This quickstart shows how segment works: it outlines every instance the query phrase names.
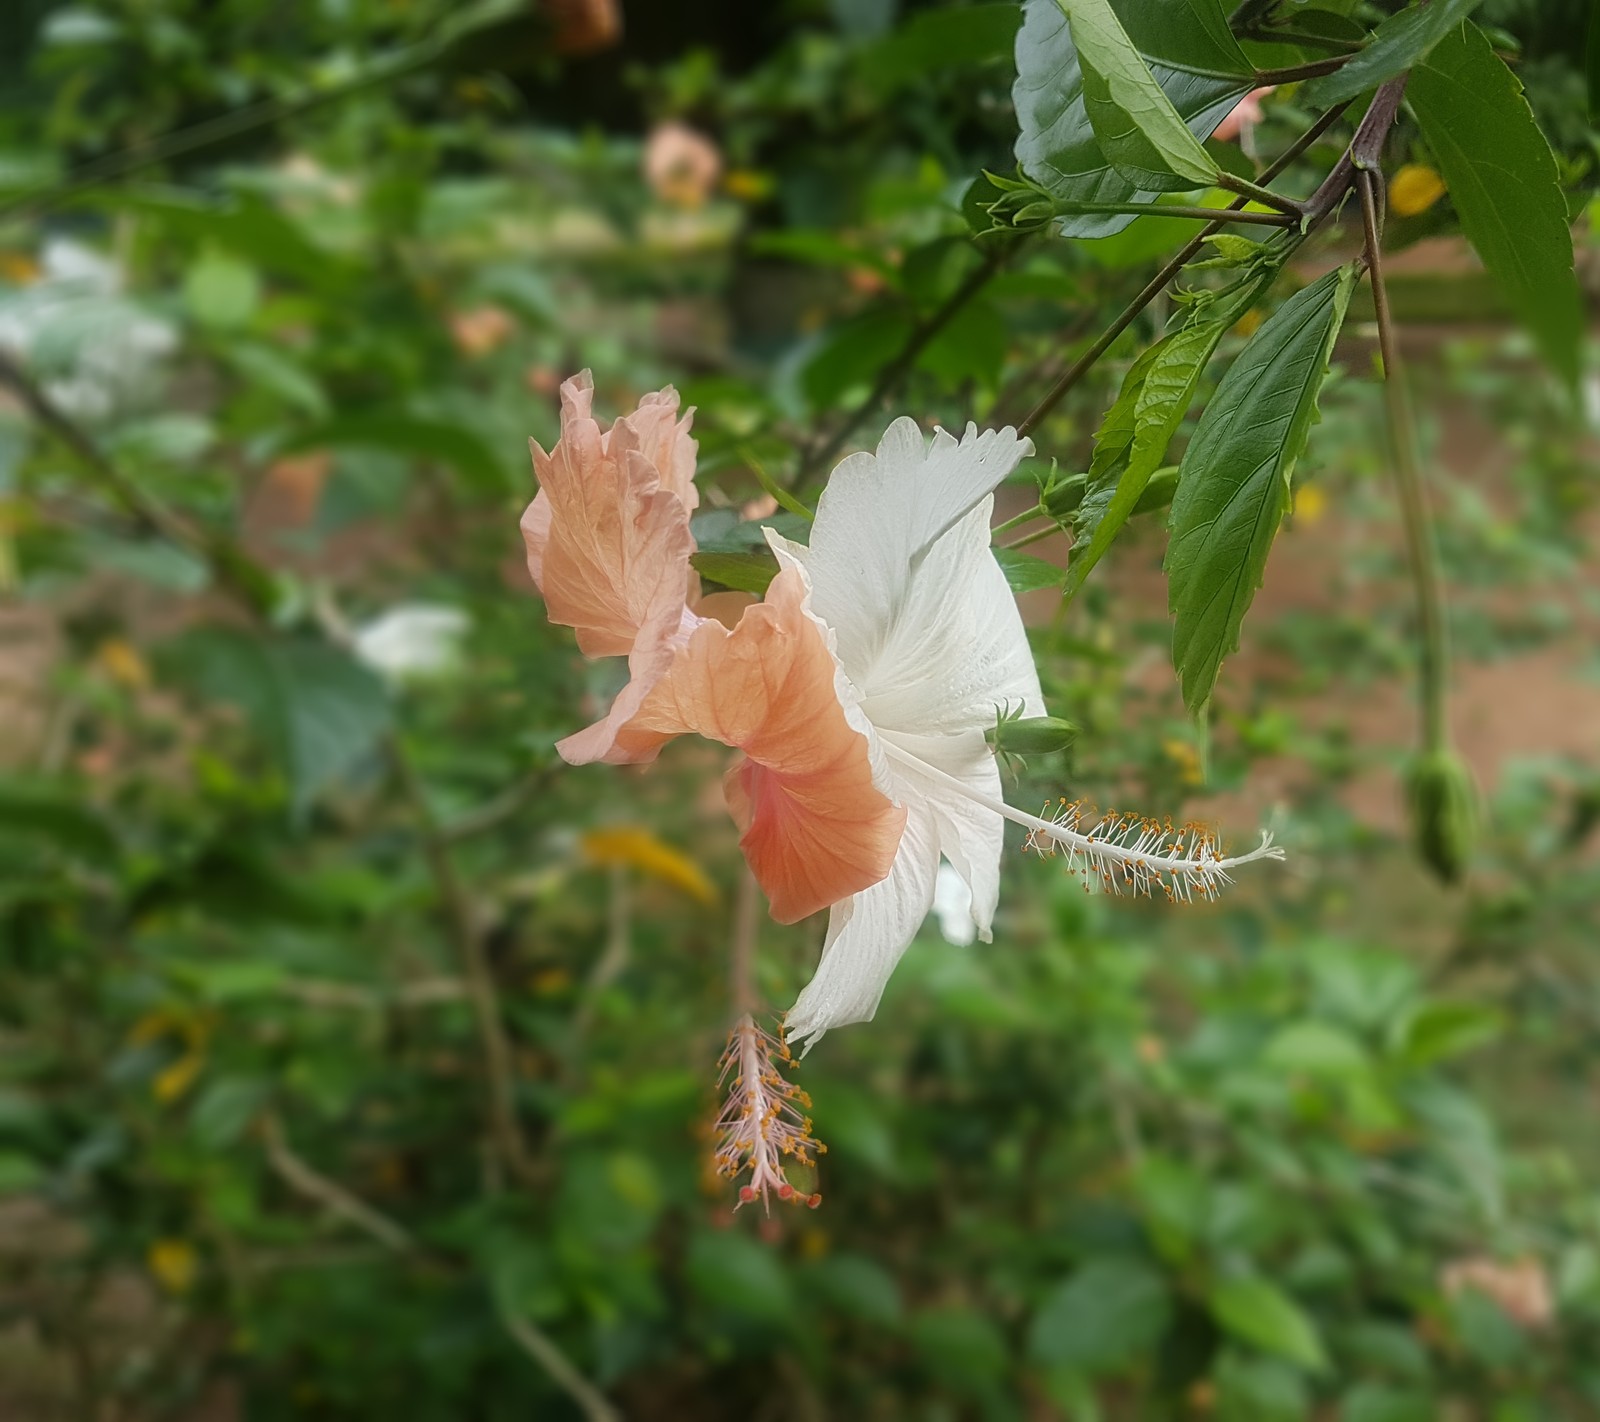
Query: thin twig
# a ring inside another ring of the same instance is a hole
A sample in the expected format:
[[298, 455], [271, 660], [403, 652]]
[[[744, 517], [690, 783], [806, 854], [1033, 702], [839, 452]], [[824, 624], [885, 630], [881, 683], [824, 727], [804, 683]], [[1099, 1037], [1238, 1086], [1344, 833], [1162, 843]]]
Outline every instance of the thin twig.
[[417, 1007], [456, 1003], [469, 998], [466, 982], [455, 978], [433, 978], [398, 984], [391, 988], [371, 988], [343, 982], [306, 979], [290, 979], [279, 983], [279, 992], [307, 1006], [322, 1008], [344, 1008], [380, 1010], [391, 1007]]
[[502, 1324], [510, 1335], [577, 1403], [588, 1422], [622, 1422], [622, 1415], [571, 1363], [550, 1338], [523, 1315], [513, 1312], [502, 1304], [499, 1311]]
[[396, 777], [418, 823], [422, 847], [444, 915], [447, 931], [457, 954], [476, 1021], [486, 1077], [486, 1103], [490, 1133], [499, 1156], [514, 1175], [528, 1184], [538, 1177], [516, 1111], [514, 1066], [497, 992], [481, 933], [475, 922], [464, 885], [457, 872], [448, 843], [436, 821], [415, 768], [398, 736], [392, 738], [389, 744]]
[[[262, 1124], [268, 1160], [275, 1172], [298, 1194], [321, 1205], [397, 1254], [429, 1263], [440, 1269], [451, 1269], [450, 1262], [433, 1255], [409, 1231], [346, 1188], [308, 1165], [290, 1146], [276, 1117], [268, 1114]], [[588, 1422], [621, 1422], [620, 1414], [541, 1329], [497, 1299], [500, 1320], [510, 1337], [549, 1374], [553, 1381], [577, 1404]]]
[[571, 1032], [574, 1047], [572, 1064], [576, 1067], [577, 1047], [588, 1034], [601, 997], [626, 969], [631, 956], [632, 930], [632, 894], [628, 865], [615, 863], [611, 869], [608, 886], [608, 928], [605, 948], [594, 964], [573, 1014]]
[[929, 317], [915, 326], [905, 345], [883, 369], [867, 398], [850, 413], [832, 435], [803, 457], [791, 487], [799, 487], [814, 473], [831, 462], [864, 420], [899, 386], [928, 344], [997, 273], [1019, 243], [1003, 248], [997, 247], [986, 253], [983, 261]]
[[554, 770], [546, 766], [530, 774], [493, 798], [439, 826], [439, 833], [444, 840], [451, 843], [483, 833], [515, 815], [553, 782]]
[[319, 1204], [396, 1253], [416, 1258], [424, 1252], [415, 1237], [397, 1223], [335, 1181], [321, 1174], [302, 1159], [291, 1147], [276, 1116], [269, 1113], [260, 1123], [268, 1160], [274, 1170], [296, 1193]]
[[10, 357], [0, 352], [0, 384], [11, 389], [37, 423], [69, 449], [81, 465], [140, 527], [199, 557], [251, 613], [262, 613], [271, 601], [272, 576], [230, 540], [196, 528], [124, 472], [87, 433]]
[[[1027, 434], [1055, 407], [1164, 287], [1201, 249], [1207, 239], [1227, 224], [1228, 218], [1224, 217], [1202, 228], [1173, 258], [1169, 260], [1079, 358], [1066, 370], [1018, 427], [1018, 434]], [[1341, 104], [1328, 110], [1276, 160], [1261, 174], [1263, 183], [1279, 175], [1337, 121], [1346, 106]], [[1248, 199], [1238, 198], [1223, 213], [1230, 213], [1242, 207]]]

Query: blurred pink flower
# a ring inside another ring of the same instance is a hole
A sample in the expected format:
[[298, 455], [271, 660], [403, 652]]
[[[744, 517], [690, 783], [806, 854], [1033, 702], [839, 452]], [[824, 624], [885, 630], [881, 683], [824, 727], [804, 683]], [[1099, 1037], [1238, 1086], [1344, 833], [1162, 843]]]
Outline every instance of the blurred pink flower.
[[709, 138], [673, 119], [656, 126], [647, 138], [643, 160], [644, 177], [657, 198], [670, 205], [689, 208], [702, 206], [714, 189], [721, 171], [722, 161], [720, 150]]
[[1260, 100], [1274, 91], [1276, 86], [1267, 86], [1252, 90], [1218, 123], [1211, 136], [1221, 142], [1245, 138], [1264, 116]]

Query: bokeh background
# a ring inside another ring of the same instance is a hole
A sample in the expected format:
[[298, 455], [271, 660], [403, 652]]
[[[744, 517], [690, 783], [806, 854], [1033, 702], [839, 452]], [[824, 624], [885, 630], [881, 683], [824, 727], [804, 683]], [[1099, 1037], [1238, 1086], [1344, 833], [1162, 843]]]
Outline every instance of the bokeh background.
[[[1360, 294], [1241, 653], [1225, 666], [1208, 747], [1182, 712], [1168, 661], [1160, 515], [1143, 517], [1066, 610], [1049, 587], [1024, 595], [1050, 708], [1082, 727], [1074, 747], [1018, 767], [1017, 803], [1068, 794], [1216, 822], [1236, 842], [1269, 824], [1290, 853], [1208, 907], [1109, 900], [1016, 848], [993, 946], [949, 942], [930, 918], [872, 1024], [833, 1032], [799, 1069], [823, 1141], [819, 1210], [744, 1208], [707, 1166], [740, 868], [715, 746], [676, 744], [649, 772], [564, 768], [551, 749], [618, 685], [546, 622], [523, 565], [516, 518], [534, 490], [524, 442], [554, 438], [557, 383], [587, 365], [607, 417], [669, 381], [698, 409], [702, 549], [738, 554], [770, 511], [758, 469], [814, 495], [835, 451], [870, 444], [895, 412], [950, 425], [1015, 421], [1190, 230], [1150, 218], [1098, 243], [1033, 239], [919, 350], [912, 342], [984, 260], [962, 208], [975, 176], [1011, 168], [1014, 6], [851, 0], [663, 6], [590, 0], [466, 7], [441, 0], [9, 0], [0, 23], [0, 1415], [19, 1421], [579, 1418], [585, 1379], [628, 1419], [1164, 1419], [1523, 1422], [1600, 1417], [1600, 694], [1595, 375], [1577, 403], [1539, 363], [1461, 238], [1411, 125], [1395, 131], [1390, 267], [1428, 453], [1460, 667], [1452, 718], [1486, 805], [1468, 873], [1443, 885], [1410, 849], [1397, 774], [1413, 738], [1411, 601], [1387, 468], [1369, 308]], [[1510, 51], [1564, 168], [1587, 293], [1598, 282], [1581, 0], [1485, 0], [1478, 17]], [[1026, 509], [1051, 458], [1077, 471], [1125, 366], [1166, 314], [1159, 303], [1043, 426], [1000, 512]], [[760, 925], [758, 985], [779, 1011], [809, 975], [822, 930]], [[1232, 143], [1233, 162], [1270, 160], [1311, 122], [1287, 88]], [[1294, 276], [1303, 281], [1355, 249], [1348, 226], [1319, 236]], [[1284, 179], [1304, 192], [1337, 156], [1338, 129]], [[1061, 536], [1028, 550], [1064, 566]]]

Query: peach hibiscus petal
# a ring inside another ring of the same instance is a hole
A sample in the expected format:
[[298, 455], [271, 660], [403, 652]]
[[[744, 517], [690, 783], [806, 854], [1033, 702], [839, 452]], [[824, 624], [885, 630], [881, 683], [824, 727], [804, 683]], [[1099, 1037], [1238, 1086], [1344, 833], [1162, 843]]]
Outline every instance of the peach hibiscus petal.
[[835, 662], [821, 631], [806, 609], [806, 585], [801, 571], [787, 568], [773, 580], [764, 602], [748, 609], [732, 632], [715, 622], [701, 623], [616, 738], [616, 753], [643, 757], [674, 735], [693, 732], [744, 751], [745, 759], [724, 782], [731, 810], [743, 833], [740, 843], [778, 922], [795, 921], [881, 881], [892, 867], [907, 815], [875, 786], [866, 737], [850, 725], [835, 687]]
[[639, 410], [604, 433], [591, 416], [592, 383], [587, 371], [562, 384], [561, 437], [549, 453], [529, 442], [541, 489], [521, 520], [529, 568], [544, 598], [551, 621], [574, 627], [580, 649], [588, 656], [631, 655], [646, 628], [675, 629], [694, 584], [688, 561], [695, 547], [687, 521], [697, 499], [693, 489], [694, 442], [687, 437], [690, 416], [676, 421], [677, 396], [670, 388], [646, 398]]

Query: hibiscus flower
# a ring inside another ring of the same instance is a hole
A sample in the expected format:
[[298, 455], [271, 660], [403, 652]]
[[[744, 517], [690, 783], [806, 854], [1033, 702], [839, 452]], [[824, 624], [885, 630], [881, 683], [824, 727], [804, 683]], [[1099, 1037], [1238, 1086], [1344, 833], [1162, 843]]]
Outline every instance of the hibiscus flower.
[[724, 783], [746, 857], [780, 922], [830, 911], [821, 963], [785, 1020], [788, 1040], [810, 1047], [827, 1029], [872, 1018], [890, 974], [932, 906], [941, 859], [967, 884], [974, 932], [988, 942], [997, 902], [1005, 820], [1025, 826], [1032, 848], [1055, 854], [1111, 890], [1209, 896], [1236, 865], [1281, 854], [1266, 837], [1252, 853], [1225, 859], [1210, 834], [1124, 815], [1094, 823], [1074, 804], [1048, 819], [1006, 805], [988, 733], [1000, 714], [1044, 715], [1039, 682], [1017, 607], [989, 542], [994, 489], [1032, 448], [1011, 429], [926, 437], [911, 418], [895, 419], [876, 448], [841, 461], [822, 495], [806, 546], [767, 532], [779, 569], [762, 602], [747, 608], [733, 629], [694, 611], [697, 590], [690, 569], [694, 445], [669, 388], [602, 433], [590, 414], [592, 388], [586, 372], [563, 385], [562, 437], [550, 454], [533, 446], [542, 491], [522, 519], [530, 566], [552, 619], [575, 627], [584, 652], [628, 655], [630, 680], [602, 721], [558, 745], [568, 761], [645, 762], [671, 737], [693, 731], [744, 752]]

